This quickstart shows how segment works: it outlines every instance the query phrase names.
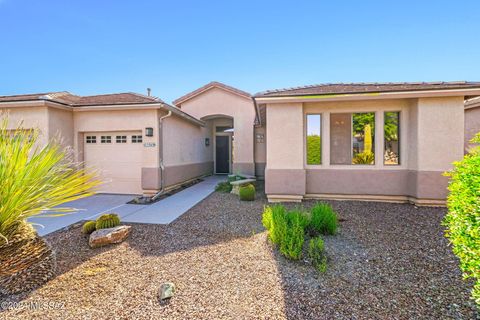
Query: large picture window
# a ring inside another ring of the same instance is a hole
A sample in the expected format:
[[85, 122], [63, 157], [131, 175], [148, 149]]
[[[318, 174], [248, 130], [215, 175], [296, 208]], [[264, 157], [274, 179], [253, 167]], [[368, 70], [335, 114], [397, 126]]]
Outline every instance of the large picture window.
[[307, 132], [306, 139], [307, 165], [317, 165], [321, 164], [321, 114], [307, 114]]
[[351, 113], [331, 114], [330, 121], [330, 158], [331, 164], [348, 164], [371, 165], [375, 164], [375, 112], [367, 113]]
[[400, 163], [400, 112], [385, 112], [384, 115], [384, 165], [399, 165]]

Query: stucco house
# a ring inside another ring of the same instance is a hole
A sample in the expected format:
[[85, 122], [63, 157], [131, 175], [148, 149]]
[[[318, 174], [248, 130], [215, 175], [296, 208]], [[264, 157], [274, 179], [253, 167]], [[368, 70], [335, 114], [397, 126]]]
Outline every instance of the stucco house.
[[480, 96], [480, 82], [386, 83], [327, 84], [266, 91], [253, 96], [246, 92], [218, 82], [212, 82], [177, 99], [170, 105], [158, 98], [134, 93], [126, 93], [89, 96], [79, 96], [66, 92], [60, 92], [0, 97], [0, 111], [8, 111], [13, 130], [20, 121], [25, 128], [39, 128], [44, 142], [55, 136], [61, 137], [63, 144], [73, 150], [75, 157], [87, 167], [98, 170], [104, 183], [99, 191], [109, 193], [140, 194], [154, 194], [203, 175], [237, 173], [264, 178], [268, 201], [300, 201], [307, 198], [357, 199], [408, 202], [431, 205], [443, 204], [446, 196], [447, 178], [441, 174], [451, 168], [451, 163], [463, 157], [466, 136], [477, 130], [480, 116], [473, 116], [476, 104], [466, 106], [465, 102]]
[[472, 145], [470, 141], [475, 135], [475, 134], [480, 132], [480, 97], [475, 97], [465, 101], [465, 139], [464, 146], [466, 153]]

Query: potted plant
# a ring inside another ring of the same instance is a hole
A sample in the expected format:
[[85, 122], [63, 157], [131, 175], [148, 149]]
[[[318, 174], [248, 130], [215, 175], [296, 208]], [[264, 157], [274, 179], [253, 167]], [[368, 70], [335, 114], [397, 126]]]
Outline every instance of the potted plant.
[[0, 114], [0, 271], [0, 294], [11, 294], [29, 290], [43, 283], [53, 276], [55, 272], [55, 256], [50, 246], [36, 232], [27, 218], [40, 215], [47, 216], [59, 215], [75, 211], [75, 208], [56, 208], [61, 204], [91, 195], [94, 187], [99, 184], [94, 173], [87, 172], [73, 161], [72, 155], [55, 140], [48, 141], [45, 145], [40, 145], [38, 130], [25, 129], [20, 126], [13, 130], [9, 130], [7, 117]]

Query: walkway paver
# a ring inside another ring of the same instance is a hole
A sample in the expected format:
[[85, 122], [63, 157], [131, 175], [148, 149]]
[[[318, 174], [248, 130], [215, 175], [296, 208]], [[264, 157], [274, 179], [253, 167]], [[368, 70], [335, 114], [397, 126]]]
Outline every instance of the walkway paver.
[[167, 224], [172, 222], [198, 203], [214, 192], [215, 187], [219, 181], [225, 180], [226, 176], [208, 176], [201, 182], [153, 204], [149, 205], [141, 205], [127, 204], [125, 203], [133, 199], [133, 195], [123, 195], [101, 194], [95, 195], [91, 197], [70, 202], [62, 206], [78, 208], [79, 212], [69, 214], [57, 217], [35, 217], [28, 220], [34, 223], [43, 226], [35, 225], [38, 233], [42, 236], [66, 227], [81, 220], [93, 220], [103, 213], [116, 212], [124, 222], [159, 224]]

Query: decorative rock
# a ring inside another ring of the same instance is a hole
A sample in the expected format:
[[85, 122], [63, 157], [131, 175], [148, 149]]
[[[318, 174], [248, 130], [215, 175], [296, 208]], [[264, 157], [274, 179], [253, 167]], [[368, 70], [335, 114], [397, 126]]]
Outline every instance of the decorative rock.
[[89, 242], [89, 246], [92, 248], [96, 248], [111, 244], [121, 243], [123, 241], [127, 238], [130, 232], [131, 226], [119, 226], [112, 228], [102, 229], [95, 231], [90, 235]]
[[173, 296], [175, 292], [175, 287], [174, 283], [170, 282], [165, 282], [167, 283], [164, 283], [160, 286], [158, 294], [160, 300], [164, 300], [173, 297]]

